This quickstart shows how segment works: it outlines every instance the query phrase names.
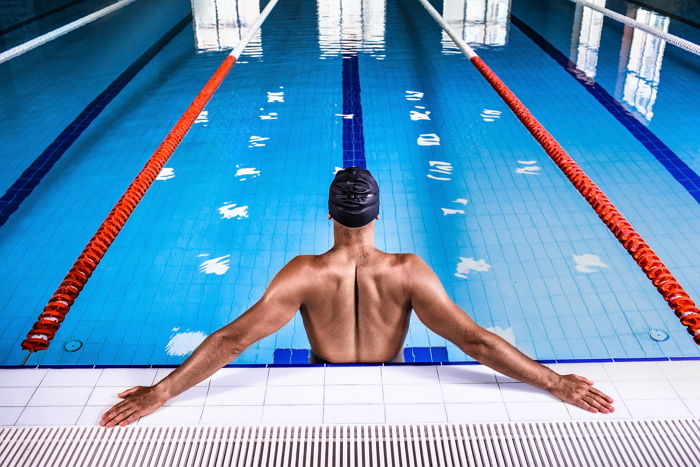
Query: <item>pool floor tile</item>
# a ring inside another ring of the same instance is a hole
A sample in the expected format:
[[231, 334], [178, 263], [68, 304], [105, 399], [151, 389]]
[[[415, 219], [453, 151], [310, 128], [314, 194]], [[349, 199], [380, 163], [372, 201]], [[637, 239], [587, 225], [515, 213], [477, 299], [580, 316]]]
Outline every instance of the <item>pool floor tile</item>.
[[166, 406], [159, 409], [148, 416], [144, 417], [139, 420], [139, 425], [194, 425], [199, 424], [203, 409], [203, 406], [187, 407], [170, 407]]
[[210, 386], [206, 398], [206, 406], [226, 406], [249, 405], [263, 405], [265, 398], [266, 388], [258, 386], [243, 387], [241, 386]]
[[48, 369], [0, 369], [0, 380], [3, 387], [34, 387], [38, 386], [47, 373]]
[[201, 418], [201, 424], [208, 425], [256, 425], [261, 424], [262, 420], [263, 406], [205, 406]]
[[449, 365], [437, 367], [438, 374], [441, 384], [450, 383], [496, 383], [496, 374], [494, 370], [482, 365]]
[[324, 385], [324, 367], [309, 367], [311, 368], [298, 367], [286, 368], [274, 367], [269, 369], [269, 373], [268, 386], [275, 386], [300, 385]]
[[370, 405], [364, 404], [342, 405], [324, 405], [324, 413], [323, 424], [381, 424], [385, 422], [384, 406], [380, 404]]
[[85, 406], [78, 419], [76, 422], [76, 425], [98, 425], [101, 418], [103, 414], [107, 412], [111, 407], [111, 405], [88, 405], [90, 406]]
[[700, 398], [693, 398], [691, 399], [685, 399], [684, 402], [686, 406], [689, 410], [692, 415], [697, 418], [700, 418]]
[[266, 405], [263, 410], [262, 423], [268, 425], [296, 425], [319, 424], [323, 422], [323, 411], [324, 407], [321, 405], [297, 405], [293, 406], [285, 405]]
[[323, 404], [323, 400], [324, 390], [323, 386], [317, 385], [312, 386], [268, 386], [265, 398], [265, 405], [306, 405]]
[[653, 363], [643, 362], [607, 362], [602, 364], [611, 379], [618, 381], [627, 380], [665, 379], [665, 375], [658, 366]]
[[385, 404], [386, 423], [438, 423], [447, 421], [446, 409], [444, 404]]
[[508, 418], [505, 404], [501, 402], [486, 402], [482, 403], [445, 403], [448, 421], [452, 423], [491, 422], [501, 421]]
[[40, 384], [43, 387], [57, 387], [66, 386], [70, 387], [83, 386], [87, 386], [92, 387], [96, 385], [102, 373], [102, 369], [96, 369], [92, 370], [88, 369], [50, 369]]
[[325, 368], [325, 385], [341, 385], [345, 384], [354, 385], [359, 384], [363, 385], [382, 384], [381, 368], [378, 366], [341, 366], [339, 367], [329, 366]]
[[670, 362], [663, 362], [658, 365], [663, 374], [670, 380], [678, 379], [683, 380], [700, 380], [700, 361], [672, 361]]
[[32, 387], [8, 387], [10, 388], [0, 387], [0, 406], [5, 407], [25, 407], [32, 397], [36, 389]]
[[268, 382], [268, 374], [270, 370], [267, 368], [222, 368], [210, 377], [210, 386], [265, 386]]
[[661, 399], [653, 400], [647, 399], [645, 400], [626, 400], [625, 404], [631, 416], [636, 419], [647, 419], [651, 418], [655, 419], [672, 418], [687, 418], [692, 417], [683, 401], [676, 399]]
[[149, 386], [153, 384], [158, 369], [126, 368], [117, 368], [113, 369], [104, 369], [95, 386], [121, 386], [125, 389], [136, 386]]
[[423, 384], [419, 385], [401, 384], [384, 385], [384, 399], [386, 404], [398, 404], [443, 403], [443, 399], [439, 384], [429, 385]]
[[85, 406], [93, 389], [92, 387], [43, 387], [39, 386], [27, 404], [29, 406]]
[[383, 404], [384, 398], [381, 385], [357, 384], [359, 385], [326, 385], [324, 388], [324, 401], [325, 405], [332, 404]]
[[568, 420], [571, 418], [563, 402], [556, 402], [510, 402], [505, 404], [508, 415], [510, 420], [515, 421], [555, 420]]
[[72, 425], [76, 423], [83, 409], [81, 406], [44, 406], [40, 407], [25, 407], [15, 425], [32, 425], [36, 426], [51, 425]]
[[385, 366], [381, 368], [382, 372], [382, 381], [384, 385], [401, 384], [438, 384], [437, 371], [435, 366], [431, 365], [427, 366]]
[[635, 381], [615, 381], [615, 386], [621, 398], [625, 400], [652, 399], [675, 399], [679, 397], [669, 381], [661, 380], [637, 380]]
[[441, 386], [444, 402], [448, 404], [473, 403], [496, 403], [503, 402], [503, 397], [498, 385], [494, 383], [490, 384], [479, 384], [475, 383], [463, 384], [443, 384]]
[[0, 425], [6, 426], [11, 425], [15, 425], [20, 415], [23, 411], [24, 407], [0, 407]]

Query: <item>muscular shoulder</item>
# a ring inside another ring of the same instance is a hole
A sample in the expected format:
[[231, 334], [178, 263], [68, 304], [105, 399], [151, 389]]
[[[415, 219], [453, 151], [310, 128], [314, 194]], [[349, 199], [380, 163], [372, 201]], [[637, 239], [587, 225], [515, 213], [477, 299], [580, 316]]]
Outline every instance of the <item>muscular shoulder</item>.
[[400, 253], [398, 254], [391, 254], [394, 258], [394, 265], [400, 267], [410, 274], [416, 270], [427, 266], [423, 260], [417, 255], [412, 253]]
[[406, 286], [411, 289], [417, 284], [422, 284], [426, 281], [430, 281], [434, 280], [435, 275], [431, 268], [425, 262], [420, 256], [412, 253], [402, 254], [397, 255], [397, 263], [404, 275], [406, 282]]
[[318, 267], [318, 255], [298, 255], [293, 258], [285, 265], [285, 269], [289, 269], [290, 271], [295, 273], [308, 272], [308, 269]]
[[404, 289], [410, 288], [415, 276], [421, 269], [421, 267], [427, 267], [420, 257], [411, 253], [399, 253], [393, 254], [385, 253], [386, 256], [384, 257], [381, 265], [377, 265], [376, 271], [382, 275], [388, 275], [394, 280], [402, 283]]

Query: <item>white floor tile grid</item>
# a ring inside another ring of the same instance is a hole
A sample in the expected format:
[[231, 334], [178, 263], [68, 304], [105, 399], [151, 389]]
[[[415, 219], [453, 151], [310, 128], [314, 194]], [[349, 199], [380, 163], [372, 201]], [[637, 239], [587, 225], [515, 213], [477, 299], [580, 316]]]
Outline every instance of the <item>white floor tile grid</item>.
[[[607, 415], [590, 413], [559, 401], [546, 392], [503, 376], [482, 365], [456, 365], [316, 367], [226, 368], [167, 403], [165, 407], [138, 422], [142, 424], [251, 424], [419, 423], [626, 418], [700, 418], [700, 395], [696, 390], [700, 382], [700, 361], [584, 363], [548, 365], [561, 374], [577, 373], [596, 381], [595, 385], [615, 399], [615, 413]], [[0, 425], [95, 424], [103, 412], [119, 400], [116, 395], [132, 385], [150, 385], [167, 375], [173, 369], [0, 369]]]

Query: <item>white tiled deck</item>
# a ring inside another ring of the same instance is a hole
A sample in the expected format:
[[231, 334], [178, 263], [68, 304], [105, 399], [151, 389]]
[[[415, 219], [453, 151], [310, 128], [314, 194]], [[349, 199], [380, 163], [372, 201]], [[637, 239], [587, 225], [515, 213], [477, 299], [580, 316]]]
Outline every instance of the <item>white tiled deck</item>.
[[[608, 415], [592, 414], [554, 399], [548, 393], [498, 374], [484, 366], [466, 365], [404, 366], [224, 368], [209, 379], [172, 400], [163, 408], [137, 422], [141, 424], [200, 424], [213, 425], [377, 423], [412, 423], [599, 419], [700, 418], [700, 361], [666, 361], [658, 362], [583, 363], [549, 365], [560, 373], [576, 373], [595, 381], [596, 386], [615, 399], [616, 412]], [[96, 424], [101, 414], [118, 400], [115, 394], [134, 385], [150, 385], [167, 374], [172, 369], [1, 369], [0, 374], [0, 425], [73, 425]]]

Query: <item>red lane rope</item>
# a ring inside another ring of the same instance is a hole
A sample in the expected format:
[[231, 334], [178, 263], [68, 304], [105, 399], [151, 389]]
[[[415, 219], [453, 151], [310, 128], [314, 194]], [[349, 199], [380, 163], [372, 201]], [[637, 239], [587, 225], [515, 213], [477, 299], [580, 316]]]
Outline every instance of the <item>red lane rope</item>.
[[602, 220], [629, 253], [651, 281], [692, 336], [696, 344], [700, 345], [700, 311], [690, 297], [661, 260], [632, 226], [622, 215], [595, 183], [591, 180], [555, 139], [540, 123], [480, 57], [474, 56], [470, 60], [477, 69], [506, 103], [551, 158], [588, 202]]
[[220, 85], [237, 60], [230, 54], [217, 69], [129, 186], [88, 243], [53, 295], [22, 343], [22, 348], [31, 352], [46, 349], [84, 286], [112, 243], [167, 161], [174, 152], [206, 104]]

